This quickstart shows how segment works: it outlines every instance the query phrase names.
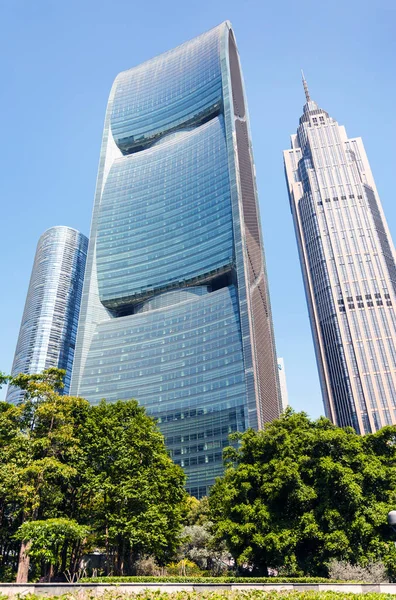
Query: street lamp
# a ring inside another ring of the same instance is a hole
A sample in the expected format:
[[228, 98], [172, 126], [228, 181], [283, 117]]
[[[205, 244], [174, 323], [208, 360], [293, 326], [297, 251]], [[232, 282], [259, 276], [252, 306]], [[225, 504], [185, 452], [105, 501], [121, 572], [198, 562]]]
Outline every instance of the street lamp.
[[393, 510], [389, 512], [387, 518], [389, 526], [396, 532], [396, 510]]

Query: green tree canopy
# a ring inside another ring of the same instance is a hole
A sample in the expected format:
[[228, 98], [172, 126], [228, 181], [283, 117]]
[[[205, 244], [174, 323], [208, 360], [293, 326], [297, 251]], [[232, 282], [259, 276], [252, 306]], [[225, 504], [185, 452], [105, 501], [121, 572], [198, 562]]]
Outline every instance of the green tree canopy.
[[[0, 414], [0, 472], [1, 476], [0, 495], [0, 527], [2, 550], [2, 568], [9, 557], [16, 554], [14, 546], [18, 527], [32, 521], [64, 516], [64, 500], [73, 486], [78, 474], [78, 462], [82, 457], [80, 442], [83, 426], [88, 414], [89, 404], [83, 399], [59, 395], [58, 390], [62, 390], [64, 371], [56, 369], [50, 369], [39, 375], [20, 375], [10, 378], [12, 385], [19, 387], [25, 391], [23, 403], [18, 406], [2, 403]], [[31, 542], [23, 538], [20, 544], [17, 580], [21, 582], [27, 581], [30, 563], [29, 547]]]
[[30, 557], [35, 559], [48, 566], [48, 579], [50, 581], [57, 567], [58, 570], [66, 570], [66, 559], [75, 546], [81, 544], [88, 535], [90, 531], [85, 527], [80, 525], [74, 520], [63, 518], [56, 518], [44, 520], [30, 521], [23, 523], [16, 533], [15, 538], [28, 543], [28, 553]]
[[107, 556], [107, 568], [116, 574], [130, 574], [133, 559], [140, 554], [152, 554], [162, 563], [170, 559], [179, 543], [179, 536], [186, 511], [185, 476], [181, 468], [172, 463], [165, 446], [164, 440], [155, 423], [134, 400], [91, 406], [84, 399], [60, 394], [64, 372], [57, 369], [50, 369], [38, 375], [20, 375], [9, 380], [25, 391], [23, 402], [18, 406], [0, 402], [0, 577], [7, 577], [18, 566], [17, 580], [24, 583], [33, 569], [34, 576], [51, 576], [68, 569], [72, 574], [77, 568], [84, 548], [92, 547], [105, 548]]
[[85, 482], [81, 488], [81, 494], [90, 497], [89, 503], [92, 525], [97, 534], [98, 543], [105, 547], [113, 572], [121, 574], [131, 572], [131, 560], [142, 554], [153, 554], [162, 565], [171, 558], [178, 544], [185, 507], [186, 494], [184, 489], [185, 475], [181, 468], [172, 462], [164, 444], [164, 440], [155, 423], [134, 400], [106, 404], [104, 401], [91, 409], [84, 432], [83, 449], [87, 458]]
[[210, 494], [210, 504], [215, 533], [218, 539], [224, 539], [239, 567], [250, 566], [266, 575], [269, 567], [286, 569], [290, 574], [327, 575], [327, 563], [333, 558], [356, 563], [389, 558], [394, 552], [393, 543], [388, 542], [392, 534], [386, 522], [387, 512], [396, 506], [396, 427], [386, 427], [377, 433], [363, 437], [350, 428], [340, 429], [324, 418], [311, 422], [305, 413], [295, 413], [289, 408], [282, 417], [267, 425], [263, 431], [257, 432], [250, 430], [239, 436], [241, 444], [238, 449], [230, 448], [225, 451], [227, 467], [224, 477], [218, 479]]

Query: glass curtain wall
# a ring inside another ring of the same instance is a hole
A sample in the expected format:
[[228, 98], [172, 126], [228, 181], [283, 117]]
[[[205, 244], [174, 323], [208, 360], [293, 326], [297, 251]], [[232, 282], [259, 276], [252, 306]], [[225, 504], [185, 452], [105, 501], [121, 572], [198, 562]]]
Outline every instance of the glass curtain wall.
[[239, 60], [230, 23], [224, 24], [170, 51], [118, 75], [111, 90], [105, 122], [75, 361], [71, 391], [92, 401], [136, 398], [158, 422], [174, 460], [187, 471], [189, 493], [199, 497], [205, 495], [216, 476], [222, 474], [222, 450], [231, 432], [259, 426], [279, 415], [280, 405], [276, 357], [260, 227], [250, 139]]

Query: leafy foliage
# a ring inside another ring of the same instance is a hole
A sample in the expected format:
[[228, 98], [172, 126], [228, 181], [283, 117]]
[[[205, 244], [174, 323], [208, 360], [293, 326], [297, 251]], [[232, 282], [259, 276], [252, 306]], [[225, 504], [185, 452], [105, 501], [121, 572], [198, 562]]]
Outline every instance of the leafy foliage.
[[[310, 590], [300, 591], [284, 590], [280, 591], [272, 590], [260, 590], [254, 589], [229, 591], [220, 589], [215, 591], [187, 591], [169, 592], [156, 589], [149, 589], [136, 593], [128, 593], [128, 595], [122, 590], [113, 589], [107, 590], [99, 597], [103, 600], [125, 600], [125, 598], [132, 600], [356, 600], [356, 593], [336, 591], [320, 591]], [[391, 600], [393, 596], [388, 593], [375, 593], [372, 592], [364, 594], [364, 600]], [[80, 591], [74, 595], [68, 594], [62, 598], [81, 600], [92, 600], [93, 596], [92, 591]], [[42, 600], [42, 596], [35, 594], [30, 594], [26, 597], [30, 600]], [[56, 600], [60, 597], [46, 596], [50, 600]], [[6, 600], [6, 596], [0, 596], [0, 600]]]
[[85, 467], [85, 478], [80, 490], [80, 499], [89, 498], [89, 515], [85, 510], [85, 517], [91, 523], [99, 546], [105, 547], [112, 570], [116, 572], [131, 571], [133, 560], [144, 554], [153, 554], [162, 565], [172, 557], [178, 544], [182, 518], [185, 510], [184, 472], [172, 462], [165, 448], [163, 438], [153, 420], [148, 417], [136, 401], [109, 403], [102, 402], [99, 406], [91, 408], [85, 427], [82, 447], [87, 459]]
[[203, 573], [197, 564], [189, 559], [183, 558], [177, 563], [173, 562], [167, 565], [166, 570], [168, 575], [173, 576], [177, 575], [185, 577], [202, 577]]
[[81, 542], [89, 533], [87, 528], [78, 524], [76, 521], [63, 518], [58, 518], [39, 521], [32, 521], [23, 523], [15, 536], [16, 539], [30, 541], [28, 553], [31, 557], [49, 564], [52, 568], [56, 565], [60, 566], [62, 559], [62, 552], [67, 552], [69, 545], [73, 546], [76, 542]]
[[215, 534], [218, 539], [224, 539], [239, 567], [248, 567], [266, 576], [269, 568], [279, 569], [286, 575], [327, 575], [330, 559], [345, 560], [357, 565], [384, 559], [394, 563], [395, 555], [394, 545], [389, 541], [392, 534], [386, 522], [387, 512], [396, 505], [396, 427], [386, 427], [376, 434], [361, 437], [350, 428], [340, 429], [324, 418], [311, 422], [304, 413], [295, 413], [289, 408], [281, 418], [269, 424], [260, 432], [249, 430], [239, 437], [241, 444], [238, 449], [230, 448], [225, 451], [228, 466], [224, 475], [212, 488], [210, 503]]
[[185, 522], [186, 526], [203, 525], [210, 520], [210, 509], [208, 497], [204, 497], [199, 500], [192, 496], [188, 496], [186, 500], [186, 511]]
[[[307, 575], [327, 576], [335, 561], [348, 562], [355, 574], [372, 570], [371, 579], [378, 580], [379, 572], [372, 564], [382, 562], [393, 578], [396, 574], [396, 551], [386, 519], [388, 511], [396, 506], [396, 427], [386, 427], [376, 434], [361, 437], [351, 429], [339, 429], [323, 418], [313, 422], [304, 414], [289, 410], [259, 433], [251, 430], [235, 437], [241, 441], [239, 447], [225, 449], [226, 472], [215, 484], [209, 497], [199, 501], [185, 495], [183, 471], [171, 461], [155, 423], [134, 400], [90, 406], [84, 399], [61, 395], [63, 371], [51, 369], [39, 375], [21, 375], [10, 380], [25, 391], [24, 402], [18, 406], [0, 403], [0, 579], [9, 580], [18, 571], [19, 580], [60, 577], [66, 571], [71, 579], [80, 571], [81, 558], [84, 553], [104, 556], [100, 568], [118, 582], [145, 580], [122, 578], [139, 572], [152, 575], [170, 573], [197, 575], [220, 574], [236, 567], [239, 574], [249, 573], [248, 583], [253, 583], [257, 574], [279, 574], [284, 582]], [[220, 578], [213, 581], [242, 582], [239, 578]], [[155, 581], [186, 581], [182, 578], [161, 578]], [[0, 383], [10, 378], [1, 375]]]
[[349, 581], [359, 581], [369, 583], [381, 583], [389, 581], [386, 568], [384, 564], [379, 562], [375, 563], [369, 563], [365, 566], [353, 565], [344, 561], [338, 561], [332, 560], [329, 564], [329, 577], [334, 580]]
[[179, 535], [186, 510], [183, 471], [171, 461], [155, 423], [134, 400], [91, 407], [84, 399], [60, 395], [64, 371], [50, 369], [39, 375], [20, 375], [11, 379], [11, 383], [25, 390], [24, 401], [18, 406], [0, 402], [0, 579], [9, 579], [18, 565], [18, 581], [25, 582], [29, 576], [50, 578], [66, 571], [72, 574], [77, 570], [83, 552], [96, 547], [103, 548], [106, 554], [108, 570], [116, 574], [130, 573], [135, 559], [144, 554], [152, 553], [160, 563], [171, 559], [179, 543]]
[[224, 541], [217, 540], [212, 533], [212, 521], [207, 521], [200, 525], [190, 525], [183, 528], [182, 535], [183, 542], [179, 549], [178, 553], [181, 560], [186, 559], [190, 560], [202, 570], [207, 570], [213, 575], [219, 575], [228, 570], [233, 563], [231, 555], [228, 551]]
[[143, 556], [135, 562], [135, 565], [134, 565], [137, 576], [161, 576], [161, 569], [158, 564], [155, 558], [151, 555], [146, 555], [148, 556]]
[[[226, 577], [221, 576], [219, 577], [201, 576], [197, 577], [189, 576], [190, 577], [182, 576], [156, 576], [154, 582], [159, 583], [213, 583], [257, 584], [274, 583], [299, 583], [304, 584], [329, 583], [329, 578], [309, 577]], [[80, 583], [148, 583], [153, 582], [153, 577], [147, 576], [127, 576], [111, 577], [100, 577], [82, 578]]]
[[[17, 407], [1, 402], [0, 413], [0, 517], [1, 553], [0, 572], [8, 567], [13, 557], [18, 554], [15, 544], [17, 530], [23, 523], [62, 516], [64, 499], [73, 484], [78, 472], [77, 466], [81, 453], [79, 441], [83, 422], [89, 408], [88, 403], [82, 399], [59, 395], [54, 388], [61, 389], [64, 370], [50, 369], [37, 376], [20, 375], [10, 379], [11, 383], [20, 387], [25, 391], [24, 403]], [[18, 581], [27, 581], [30, 560], [28, 551], [29, 541], [22, 540], [19, 551]]]

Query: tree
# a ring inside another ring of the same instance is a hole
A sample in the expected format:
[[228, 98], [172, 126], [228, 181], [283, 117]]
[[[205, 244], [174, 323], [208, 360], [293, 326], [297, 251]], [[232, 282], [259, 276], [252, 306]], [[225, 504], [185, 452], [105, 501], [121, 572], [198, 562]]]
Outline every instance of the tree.
[[[25, 394], [23, 404], [17, 408], [6, 408], [5, 412], [18, 418], [13, 437], [3, 446], [3, 458], [9, 454], [13, 457], [8, 463], [11, 469], [15, 488], [15, 493], [7, 496], [13, 498], [17, 506], [16, 517], [24, 532], [29, 531], [28, 523], [64, 515], [63, 503], [78, 474], [78, 463], [82, 456], [80, 444], [82, 428], [88, 415], [89, 405], [84, 399], [61, 395], [57, 392], [62, 389], [65, 371], [51, 368], [38, 375], [21, 374], [10, 379], [12, 384], [24, 390]], [[22, 535], [18, 564], [17, 583], [27, 582], [30, 562], [30, 548], [33, 542]]]
[[104, 401], [91, 409], [84, 433], [83, 448], [86, 458], [86, 478], [79, 492], [81, 498], [89, 498], [90, 515], [82, 516], [96, 533], [98, 544], [106, 549], [108, 570], [118, 574], [131, 573], [134, 561], [141, 555], [154, 555], [160, 564], [165, 564], [173, 555], [177, 547], [185, 508], [185, 476], [181, 468], [172, 462], [165, 447], [164, 440], [155, 423], [134, 400], [106, 404]]
[[25, 450], [24, 446], [25, 442], [24, 437], [21, 433], [21, 419], [22, 409], [4, 402], [0, 402], [0, 580], [7, 581], [12, 580], [13, 570], [13, 558], [18, 551], [18, 543], [13, 537], [20, 525], [21, 511], [20, 503], [19, 470]]
[[76, 569], [84, 546], [91, 545], [106, 549], [109, 568], [118, 573], [131, 573], [136, 557], [152, 554], [162, 565], [172, 557], [177, 547], [183, 518], [186, 512], [185, 476], [181, 468], [172, 463], [165, 446], [164, 440], [155, 423], [134, 400], [107, 404], [103, 401], [99, 406], [90, 406], [84, 399], [61, 395], [63, 372], [57, 369], [50, 369], [38, 375], [20, 375], [9, 380], [25, 392], [23, 402], [18, 406], [0, 402], [0, 576], [9, 579], [18, 555], [17, 582], [26, 582], [30, 572], [36, 577], [53, 578], [68, 570], [72, 576]]
[[239, 436], [240, 448], [227, 448], [225, 455], [227, 466], [224, 476], [216, 481], [210, 495], [210, 505], [216, 538], [225, 540], [239, 567], [248, 567], [266, 575], [269, 568], [283, 569], [292, 574], [327, 575], [327, 565], [331, 559], [345, 560], [353, 564], [363, 564], [383, 559], [393, 560], [394, 548], [388, 541], [392, 535], [386, 522], [387, 512], [396, 505], [396, 427], [386, 427], [377, 433], [362, 437], [349, 428], [341, 429], [324, 418], [311, 422], [305, 413], [295, 413], [289, 408], [280, 418], [265, 426], [264, 430], [258, 432], [250, 430]]
[[6, 376], [3, 372], [0, 372], [0, 390], [4, 384], [8, 382], [9, 378], [10, 377]]
[[187, 512], [184, 521], [186, 524], [181, 534], [182, 543], [178, 551], [178, 556], [179, 560], [187, 559], [198, 565], [201, 570], [210, 570], [212, 574], [217, 575], [227, 570], [232, 562], [232, 558], [223, 540], [216, 539], [212, 532], [213, 524], [210, 520], [210, 510], [208, 498], [206, 496], [199, 500], [190, 496], [187, 499]]
[[210, 520], [210, 510], [208, 498], [206, 495], [199, 500], [192, 496], [187, 496], [186, 503], [186, 514], [184, 519], [185, 525], [203, 525]]
[[28, 546], [27, 552], [29, 556], [41, 562], [48, 568], [47, 578], [50, 582], [56, 571], [64, 572], [66, 569], [67, 561], [74, 563], [79, 563], [83, 550], [83, 541], [88, 536], [89, 532], [87, 528], [78, 524], [76, 521], [64, 518], [51, 519], [25, 522], [21, 526], [15, 536], [18, 539], [25, 542]]
[[179, 550], [179, 557], [181, 560], [186, 559], [193, 562], [202, 570], [210, 571], [214, 575], [220, 575], [229, 568], [232, 563], [232, 558], [224, 542], [215, 538], [212, 532], [212, 521], [207, 521], [202, 525], [190, 525], [183, 528], [182, 535], [183, 542]]

